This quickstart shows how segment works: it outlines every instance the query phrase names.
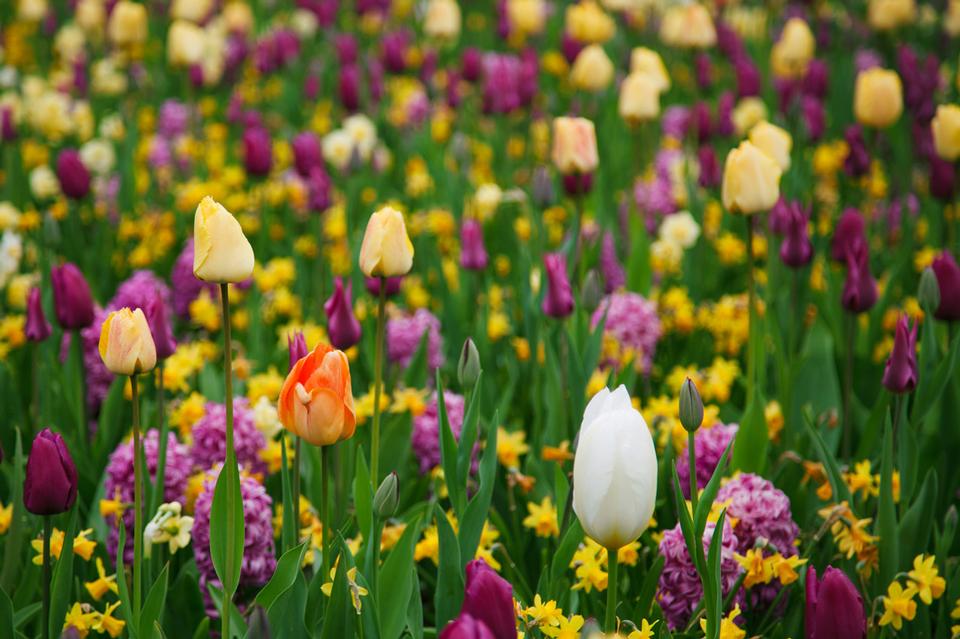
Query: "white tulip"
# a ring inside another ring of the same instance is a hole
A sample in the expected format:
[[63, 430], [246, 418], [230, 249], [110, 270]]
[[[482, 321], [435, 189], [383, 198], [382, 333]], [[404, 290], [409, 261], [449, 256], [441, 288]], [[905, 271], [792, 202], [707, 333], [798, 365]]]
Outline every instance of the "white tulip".
[[595, 395], [587, 405], [581, 426], [574, 465], [573, 507], [587, 535], [608, 549], [617, 549], [634, 541], [647, 527], [653, 515], [657, 489], [658, 466], [654, 444], [645, 420], [633, 406], [626, 388], [622, 385], [612, 392], [605, 388]]

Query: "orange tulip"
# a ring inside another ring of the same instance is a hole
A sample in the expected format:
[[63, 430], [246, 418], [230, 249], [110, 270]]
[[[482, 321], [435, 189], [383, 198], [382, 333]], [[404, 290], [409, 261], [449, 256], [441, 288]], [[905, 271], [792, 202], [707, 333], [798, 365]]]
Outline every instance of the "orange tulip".
[[285, 380], [279, 397], [278, 406], [279, 417], [284, 427], [313, 445], [326, 446], [353, 437], [356, 421], [348, 359], [343, 352], [321, 343], [313, 351], [297, 361]]

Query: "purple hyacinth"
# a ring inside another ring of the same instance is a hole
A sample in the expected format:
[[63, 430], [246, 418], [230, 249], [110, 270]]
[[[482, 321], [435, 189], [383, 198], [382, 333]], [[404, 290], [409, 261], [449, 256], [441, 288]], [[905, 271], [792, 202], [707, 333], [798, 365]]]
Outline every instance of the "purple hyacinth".
[[[244, 590], [261, 586], [267, 582], [276, 568], [274, 540], [272, 521], [272, 499], [261, 484], [252, 477], [241, 474], [241, 491], [245, 523], [244, 547], [239, 584], [241, 606], [244, 598]], [[217, 472], [209, 474], [204, 482], [203, 489], [197, 499], [194, 511], [193, 544], [194, 557], [200, 573], [200, 585], [206, 605], [208, 615], [218, 616], [208, 593], [207, 584], [221, 585], [217, 578], [210, 553], [210, 513], [217, 476]]]
[[[661, 327], [654, 302], [648, 301], [641, 294], [629, 292], [612, 293], [605, 297], [593, 314], [590, 323], [595, 327], [606, 313], [605, 332], [615, 338], [624, 350], [633, 349], [639, 357], [644, 371], [650, 370], [658, 341], [661, 335]], [[609, 361], [606, 365], [613, 365], [618, 362]]]
[[[193, 441], [191, 449], [191, 455], [194, 465], [201, 469], [208, 469], [224, 462], [226, 455], [226, 409], [224, 404], [211, 402], [206, 405], [205, 415], [193, 426]], [[238, 397], [233, 400], [234, 426], [234, 441], [238, 463], [243, 467], [257, 473], [266, 471], [266, 465], [259, 455], [260, 451], [267, 445], [264, 436], [256, 427], [253, 413], [246, 398]]]
[[137, 270], [129, 278], [119, 285], [113, 298], [107, 306], [108, 310], [117, 310], [124, 307], [134, 309], [139, 308], [146, 311], [155, 298], [160, 298], [166, 307], [170, 308], [172, 299], [170, 288], [164, 281], [151, 271], [145, 270]]
[[[106, 309], [95, 308], [94, 319], [91, 325], [80, 330], [80, 334], [82, 342], [83, 362], [85, 373], [86, 401], [88, 412], [91, 417], [97, 415], [101, 405], [108, 393], [113, 380], [114, 376], [105, 366], [99, 353], [99, 342], [102, 325], [109, 313]], [[62, 336], [60, 357], [62, 362], [66, 362], [68, 358], [74, 333], [68, 330]]]
[[442, 341], [440, 320], [427, 309], [419, 309], [412, 314], [391, 318], [387, 321], [386, 332], [388, 355], [390, 361], [398, 363], [403, 367], [407, 367], [419, 348], [424, 332], [428, 333], [427, 344], [427, 361], [430, 369], [436, 369], [443, 365]]
[[[440, 464], [441, 458], [439, 436], [439, 422], [437, 397], [435, 392], [424, 412], [414, 418], [411, 438], [412, 448], [417, 457], [421, 474], [425, 474]], [[445, 407], [449, 425], [454, 436], [458, 441], [461, 433], [464, 414], [464, 397], [445, 389], [444, 394]]]
[[[105, 498], [114, 499], [119, 491], [120, 500], [131, 504], [134, 500], [134, 488], [133, 443], [132, 438], [119, 444], [110, 457], [107, 466], [104, 487]], [[168, 433], [168, 438], [164, 479], [164, 502], [178, 501], [185, 504], [185, 494], [192, 467], [192, 463], [187, 446], [177, 441], [175, 433]], [[143, 438], [144, 458], [150, 481], [155, 480], [159, 454], [158, 445], [159, 435], [157, 430], [149, 430]], [[125, 562], [133, 562], [133, 535], [134, 511], [129, 507], [124, 513], [123, 520], [126, 531], [126, 542], [124, 552]], [[111, 517], [107, 523], [111, 528], [107, 543], [108, 555], [115, 558], [119, 540], [119, 528]], [[154, 513], [146, 513], [150, 518]]]
[[[738, 424], [725, 425], [718, 422], [709, 428], [705, 427], [698, 430], [695, 435], [695, 446], [697, 483], [699, 488], [705, 487], [717, 466], [727, 446], [734, 438], [738, 429]], [[689, 460], [686, 446], [683, 451], [677, 455], [677, 471], [684, 496], [689, 499], [690, 478]]]
[[189, 318], [189, 304], [198, 297], [203, 289], [207, 289], [214, 298], [216, 294], [216, 284], [202, 281], [196, 278], [193, 272], [194, 250], [194, 242], [192, 238], [186, 241], [183, 249], [176, 260], [171, 275], [172, 291], [172, 300], [174, 312], [182, 319]]
[[[659, 545], [659, 550], [665, 561], [658, 583], [657, 600], [665, 615], [669, 629], [674, 630], [687, 624], [691, 615], [702, 597], [702, 588], [697, 571], [687, 549], [679, 522], [675, 527], [664, 532], [663, 537]], [[738, 539], [727, 518], [724, 523], [722, 538], [721, 563], [721, 579], [723, 594], [727, 594], [736, 581], [741, 568], [734, 557], [737, 547]], [[709, 549], [715, 527], [715, 523], [707, 523], [702, 540], [705, 551]]]
[[175, 138], [187, 132], [190, 116], [190, 107], [185, 103], [171, 99], [166, 101], [160, 106], [158, 117], [158, 132], [162, 138], [171, 139]]
[[603, 276], [604, 286], [605, 293], [611, 293], [626, 284], [626, 277], [624, 268], [620, 263], [616, 251], [616, 246], [613, 234], [610, 232], [606, 232], [602, 240], [599, 260], [600, 264], [600, 269]]

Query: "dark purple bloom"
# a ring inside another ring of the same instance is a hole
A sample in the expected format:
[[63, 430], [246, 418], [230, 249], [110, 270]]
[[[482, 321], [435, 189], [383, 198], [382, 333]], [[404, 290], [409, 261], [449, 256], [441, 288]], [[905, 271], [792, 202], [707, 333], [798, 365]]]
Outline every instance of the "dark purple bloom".
[[295, 136], [292, 142], [292, 147], [294, 158], [294, 164], [297, 172], [300, 176], [305, 177], [309, 176], [312, 168], [323, 165], [322, 149], [320, 141], [316, 135], [309, 131], [304, 131]]
[[55, 309], [58, 323], [66, 330], [82, 329], [93, 323], [94, 317], [94, 306], [89, 287], [83, 275], [77, 266], [72, 263], [66, 262], [61, 266], [51, 268], [51, 280], [53, 288]]
[[566, 193], [572, 197], [574, 197], [588, 194], [591, 191], [593, 183], [593, 173], [570, 173], [562, 176], [562, 182]]
[[390, 33], [385, 34], [382, 39], [382, 59], [385, 69], [390, 73], [402, 73], [406, 67], [406, 52], [408, 44], [408, 39], [405, 33], [399, 31], [395, 31]]
[[862, 639], [866, 634], [866, 621], [862, 598], [854, 585], [844, 572], [829, 566], [825, 570], [822, 579], [818, 580], [815, 567], [810, 565], [806, 573], [805, 639]]
[[829, 68], [824, 60], [814, 59], [809, 63], [806, 75], [803, 80], [803, 92], [808, 96], [822, 99], [826, 96], [829, 84]]
[[43, 341], [50, 336], [52, 329], [44, 314], [41, 296], [39, 288], [33, 287], [28, 294], [25, 333], [26, 338], [30, 341], [35, 342], [39, 342]]
[[495, 636], [485, 624], [466, 613], [461, 613], [457, 618], [449, 622], [440, 633], [439, 639], [496, 639]]
[[297, 331], [287, 336], [289, 357], [289, 368], [292, 369], [297, 362], [308, 354], [308, 348], [302, 331]]
[[466, 584], [462, 611], [480, 621], [489, 628], [495, 639], [516, 639], [517, 634], [512, 585], [500, 576], [481, 559], [469, 561], [466, 567]]
[[483, 229], [479, 221], [472, 219], [468, 219], [463, 221], [461, 232], [461, 251], [460, 262], [462, 267], [468, 270], [482, 270], [486, 268], [488, 261], [488, 255], [484, 245]]
[[69, 148], [63, 150], [57, 158], [57, 174], [63, 193], [71, 199], [81, 199], [89, 193], [91, 179], [89, 171], [82, 161], [79, 152], [75, 149]]
[[354, 64], [357, 60], [358, 47], [356, 39], [352, 34], [338, 34], [335, 39], [335, 47], [340, 65]]
[[932, 267], [938, 284], [940, 295], [940, 303], [934, 314], [937, 319], [948, 321], [955, 321], [960, 320], [960, 269], [951, 253], [944, 252], [933, 260]]
[[805, 127], [811, 140], [818, 140], [823, 136], [826, 126], [826, 114], [823, 104], [820, 99], [812, 96], [804, 96], [801, 103], [801, 111]]
[[945, 203], [952, 202], [954, 198], [956, 183], [955, 169], [953, 163], [944, 160], [935, 154], [928, 155], [930, 166], [930, 193], [935, 197]]
[[352, 302], [352, 283], [344, 287], [342, 277], [336, 277], [334, 283], [334, 291], [324, 305], [324, 310], [328, 320], [328, 333], [331, 344], [341, 350], [346, 350], [359, 342], [361, 335], [361, 326], [353, 311]]
[[701, 90], [705, 91], [709, 89], [712, 84], [712, 77], [713, 73], [711, 61], [709, 55], [705, 53], [699, 53], [695, 59], [695, 67], [697, 83]]
[[858, 241], [866, 242], [865, 225], [863, 217], [857, 209], [850, 207], [845, 210], [837, 222], [831, 242], [831, 259], [838, 262], [845, 262], [847, 253], [851, 245]]
[[625, 272], [617, 257], [615, 240], [612, 233], [606, 232], [602, 239], [599, 259], [601, 272], [603, 277], [605, 293], [610, 294], [623, 286], [626, 282]]
[[272, 164], [272, 141], [269, 133], [266, 129], [258, 127], [251, 127], [244, 132], [243, 137], [244, 158], [246, 170], [250, 175], [263, 177], [269, 174]]
[[463, 52], [461, 65], [462, 69], [462, 76], [464, 80], [472, 83], [478, 81], [481, 76], [483, 68], [482, 57], [480, 50], [474, 47], [467, 47]]
[[76, 468], [62, 437], [45, 427], [34, 439], [27, 462], [23, 486], [23, 498], [26, 509], [36, 515], [54, 515], [68, 511], [73, 505], [76, 499], [78, 478]]
[[13, 111], [11, 106], [0, 107], [0, 141], [5, 142], [9, 142], [15, 140], [17, 137], [17, 132], [13, 117]]
[[869, 169], [870, 165], [870, 156], [863, 138], [861, 126], [857, 125], [851, 125], [845, 132], [844, 137], [848, 147], [848, 154], [844, 161], [844, 169], [847, 174], [852, 177], [859, 177], [865, 175]]
[[699, 174], [698, 181], [699, 185], [705, 188], [714, 188], [721, 184], [722, 176], [722, 170], [714, 149], [710, 144], [703, 144], [698, 150]]
[[784, 264], [794, 269], [803, 267], [811, 261], [813, 254], [813, 248], [808, 231], [808, 216], [799, 203], [795, 202], [788, 210], [785, 235], [780, 247], [780, 257]]
[[338, 85], [340, 100], [345, 109], [349, 112], [354, 112], [360, 107], [360, 75], [359, 68], [355, 65], [348, 65], [341, 68]]
[[735, 105], [736, 98], [733, 93], [729, 91], [725, 91], [719, 97], [717, 103], [717, 109], [715, 127], [715, 133], [720, 136], [727, 137], [732, 135], [735, 131], [735, 126], [732, 119], [732, 115]]
[[565, 256], [560, 253], [550, 253], [544, 256], [544, 262], [546, 274], [546, 290], [542, 304], [542, 309], [545, 314], [558, 319], [565, 318], [573, 312], [574, 302], [570, 283], [567, 272], [567, 265]]
[[172, 327], [168, 317], [167, 306], [162, 297], [157, 295], [149, 302], [144, 310], [145, 314], [155, 345], [157, 358], [161, 360], [166, 359], [176, 351], [176, 341], [173, 335]]
[[760, 94], [762, 80], [760, 72], [756, 65], [747, 56], [743, 56], [734, 63], [734, 69], [736, 76], [738, 97], [742, 98], [746, 97], [757, 96]]
[[893, 348], [885, 366], [882, 382], [885, 388], [896, 394], [908, 393], [916, 387], [918, 374], [916, 354], [917, 327], [915, 323], [911, 329], [906, 315], [901, 315], [897, 323]]
[[846, 255], [847, 267], [847, 275], [842, 294], [842, 305], [849, 311], [855, 313], [862, 313], [873, 307], [877, 300], [878, 294], [876, 282], [870, 271], [869, 264], [869, 254], [865, 240], [856, 240], [849, 248]]
[[701, 144], [709, 140], [712, 133], [711, 115], [709, 106], [706, 102], [700, 101], [693, 107], [692, 120], [695, 127], [698, 139]]

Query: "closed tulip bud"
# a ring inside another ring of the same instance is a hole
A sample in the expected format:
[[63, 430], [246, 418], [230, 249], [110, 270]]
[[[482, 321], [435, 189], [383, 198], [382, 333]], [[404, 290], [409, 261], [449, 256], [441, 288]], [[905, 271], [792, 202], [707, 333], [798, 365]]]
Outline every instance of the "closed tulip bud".
[[429, 37], [439, 40], [450, 42], [456, 41], [459, 36], [461, 28], [461, 9], [455, 0], [431, 0], [427, 6], [424, 22], [424, 33]]
[[656, 453], [650, 431], [640, 412], [635, 409], [625, 387], [621, 386], [612, 392], [605, 388], [591, 399], [585, 410], [579, 434], [573, 473], [573, 507], [587, 535], [602, 546], [613, 551], [634, 541], [647, 527], [653, 514], [657, 488], [657, 464]]
[[254, 256], [252, 247], [245, 236], [239, 223], [230, 212], [207, 195], [199, 204], [195, 213], [194, 230], [194, 274], [199, 280], [224, 283], [230, 282], [235, 283], [250, 279], [254, 266]]
[[613, 78], [614, 68], [613, 64], [600, 44], [593, 44], [586, 47], [578, 54], [571, 69], [570, 76], [571, 83], [575, 88], [594, 93], [602, 91], [608, 87]]
[[157, 295], [146, 305], [145, 314], [155, 346], [157, 359], [164, 360], [171, 356], [176, 351], [176, 341], [172, 333], [172, 328], [168, 317], [167, 308], [161, 296]]
[[563, 174], [583, 173], [590, 173], [596, 169], [599, 163], [595, 130], [593, 122], [584, 118], [577, 118], [560, 116], [553, 120], [553, 136], [552, 161], [559, 172]]
[[373, 214], [368, 223], [360, 249], [359, 264], [362, 272], [369, 277], [393, 277], [405, 275], [410, 272], [413, 263], [414, 249], [406, 230], [403, 214], [391, 207], [386, 206]]
[[785, 235], [780, 247], [780, 257], [784, 264], [792, 268], [800, 268], [810, 263], [813, 255], [813, 248], [808, 231], [808, 217], [797, 202], [792, 206], [788, 207], [787, 214]]
[[509, 19], [511, 29], [523, 35], [537, 35], [543, 31], [547, 15], [547, 11], [544, 0], [507, 0], [507, 15]]
[[781, 167], [770, 156], [749, 141], [744, 141], [736, 148], [730, 151], [725, 162], [722, 189], [722, 198], [724, 206], [728, 211], [748, 215], [769, 210], [779, 199], [779, 182], [781, 174]]
[[845, 209], [835, 228], [833, 237], [831, 239], [831, 259], [838, 262], [846, 262], [846, 256], [851, 246], [856, 242], [866, 242], [864, 219], [858, 210], [852, 207]]
[[666, 92], [671, 86], [670, 79], [665, 66], [659, 54], [654, 50], [644, 47], [637, 47], [632, 50], [630, 61], [630, 75], [638, 73], [647, 76], [650, 81], [658, 93]]
[[303, 177], [309, 177], [314, 167], [323, 167], [323, 160], [321, 144], [319, 139], [312, 131], [304, 131], [296, 136], [291, 143], [294, 157], [294, 165], [298, 174]]
[[247, 639], [271, 639], [271, 633], [269, 621], [266, 611], [261, 605], [254, 605], [249, 614], [247, 625], [248, 629], [246, 635]]
[[316, 446], [326, 446], [351, 438], [354, 433], [356, 420], [348, 359], [343, 352], [321, 343], [310, 353], [298, 361], [290, 371], [282, 387], [278, 402], [278, 413], [281, 422], [287, 430]]
[[898, 120], [902, 112], [903, 106], [903, 91], [900, 77], [896, 71], [874, 67], [860, 72], [856, 79], [854, 91], [854, 113], [857, 121], [863, 125], [878, 128], [885, 128], [890, 126]]
[[569, 4], [565, 11], [565, 32], [578, 42], [584, 44], [603, 43], [611, 39], [616, 31], [616, 22], [593, 0], [581, 0], [583, 1]]
[[591, 270], [587, 274], [584, 280], [581, 291], [581, 302], [585, 310], [591, 313], [597, 309], [602, 299], [604, 290], [599, 273], [595, 270]]
[[620, 116], [629, 123], [638, 123], [652, 120], [658, 116], [660, 112], [658, 81], [653, 77], [644, 73], [633, 72], [621, 82], [618, 106]]
[[61, 189], [66, 196], [72, 199], [82, 199], [89, 193], [91, 178], [89, 171], [82, 161], [79, 152], [75, 149], [66, 149], [60, 152], [57, 161], [57, 175]]
[[395, 513], [399, 503], [399, 482], [397, 472], [390, 472], [384, 479], [379, 486], [374, 496], [373, 504], [375, 511], [382, 520], [390, 517]]
[[544, 255], [544, 262], [547, 279], [547, 286], [542, 305], [543, 312], [549, 316], [560, 319], [567, 317], [573, 312], [574, 302], [570, 283], [567, 272], [567, 265], [565, 256], [561, 253], [552, 253]]
[[484, 270], [488, 263], [488, 255], [484, 245], [483, 228], [479, 221], [472, 219], [468, 219], [463, 222], [461, 230], [461, 249], [460, 262], [463, 269], [479, 271]]
[[272, 142], [269, 132], [261, 127], [257, 126], [248, 128], [244, 131], [242, 139], [245, 167], [248, 174], [261, 177], [269, 174], [272, 164]]
[[99, 353], [106, 368], [115, 374], [130, 376], [152, 370], [156, 364], [157, 355], [155, 345], [145, 315], [140, 308], [133, 310], [125, 307], [109, 314], [102, 326], [99, 344]]
[[750, 130], [748, 138], [750, 142], [766, 154], [776, 162], [783, 172], [790, 168], [791, 160], [792, 138], [788, 132], [766, 121], [757, 124]]
[[877, 31], [890, 31], [904, 25], [912, 23], [916, 16], [916, 5], [915, 0], [869, 0], [867, 15], [867, 19], [870, 26]]
[[511, 584], [500, 576], [481, 558], [469, 562], [466, 567], [466, 583], [462, 611], [487, 626], [495, 639], [516, 639], [517, 634], [513, 601], [513, 589]]
[[111, 41], [118, 46], [129, 46], [144, 43], [148, 35], [148, 22], [146, 5], [129, 0], [120, 0], [114, 7], [110, 15], [108, 26], [108, 34]]
[[703, 5], [697, 3], [677, 4], [671, 6], [662, 17], [660, 31], [660, 38], [666, 44], [673, 47], [705, 49], [714, 46], [717, 41], [716, 27], [710, 14]]
[[775, 75], [782, 78], [800, 79], [806, 74], [808, 66], [814, 54], [816, 45], [815, 38], [808, 25], [803, 19], [795, 17], [787, 21], [779, 39], [771, 50], [771, 66]]
[[289, 369], [292, 370], [296, 363], [301, 359], [306, 356], [309, 352], [303, 332], [298, 330], [287, 336], [289, 360]]
[[869, 256], [866, 244], [863, 240], [857, 240], [848, 248], [846, 259], [848, 269], [842, 295], [842, 305], [849, 311], [855, 313], [862, 313], [873, 307], [877, 300], [878, 295], [876, 282], [871, 274], [869, 266]]
[[334, 284], [334, 291], [324, 305], [324, 310], [328, 320], [328, 334], [332, 345], [341, 350], [346, 350], [359, 343], [362, 332], [361, 326], [353, 311], [352, 302], [352, 285], [348, 284], [345, 288], [342, 278], [336, 277]]
[[863, 639], [866, 635], [866, 621], [862, 598], [854, 585], [843, 571], [828, 566], [823, 574], [823, 578], [818, 580], [816, 570], [812, 565], [807, 569], [806, 586], [805, 634], [806, 639]]
[[94, 317], [94, 306], [89, 287], [80, 270], [73, 263], [66, 263], [61, 266], [51, 268], [51, 277], [57, 321], [64, 330], [75, 330], [85, 328], [93, 323]]
[[472, 339], [468, 337], [464, 343], [458, 363], [457, 373], [459, 382], [464, 390], [472, 389], [475, 385], [482, 371], [479, 353]]
[[688, 376], [681, 386], [679, 397], [679, 419], [684, 429], [691, 433], [696, 432], [700, 427], [702, 423], [704, 415], [704, 408], [702, 399], [696, 386]]
[[916, 347], [917, 327], [915, 323], [911, 329], [906, 315], [901, 315], [897, 323], [893, 348], [891, 353], [886, 363], [882, 381], [884, 387], [894, 393], [900, 394], [910, 392], [916, 387], [918, 374], [916, 354]]
[[954, 162], [960, 157], [960, 106], [952, 104], [938, 106], [936, 114], [931, 123], [931, 127], [935, 149], [938, 156], [947, 161]]
[[346, 65], [341, 68], [338, 83], [338, 93], [342, 104], [348, 112], [354, 112], [359, 108], [360, 102], [360, 73], [359, 68], [355, 65]]
[[37, 434], [33, 442], [27, 462], [23, 486], [23, 498], [26, 509], [36, 515], [56, 515], [67, 511], [74, 505], [77, 495], [77, 487], [78, 477], [75, 465], [62, 437], [47, 428]]
[[457, 618], [449, 622], [440, 633], [439, 639], [497, 639], [492, 632], [483, 622], [478, 620], [466, 613], [461, 613]]
[[960, 268], [952, 255], [947, 251], [936, 257], [931, 265], [937, 281], [939, 293], [939, 303], [934, 314], [937, 319], [948, 321], [960, 321]]
[[918, 289], [918, 293], [917, 297], [922, 309], [927, 313], [931, 310], [936, 311], [939, 307], [941, 299], [939, 285], [934, 271], [932, 267], [928, 265], [922, 272]]
[[844, 137], [848, 147], [848, 151], [847, 156], [844, 161], [844, 170], [850, 177], [860, 177], [866, 174], [870, 167], [871, 159], [864, 140], [861, 127], [858, 125], [851, 125], [845, 132]]
[[168, 31], [167, 42], [167, 58], [170, 65], [176, 67], [189, 67], [202, 63], [206, 44], [206, 34], [203, 28], [192, 22], [185, 20], [174, 20]]
[[534, 171], [532, 189], [532, 197], [534, 204], [541, 208], [545, 208], [551, 205], [555, 199], [555, 191], [553, 182], [549, 170], [544, 166], [540, 166]]
[[39, 288], [33, 287], [28, 294], [27, 305], [26, 319], [24, 332], [27, 339], [32, 342], [39, 342], [43, 341], [50, 336], [52, 329], [44, 314], [42, 303], [41, 294]]

